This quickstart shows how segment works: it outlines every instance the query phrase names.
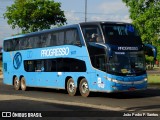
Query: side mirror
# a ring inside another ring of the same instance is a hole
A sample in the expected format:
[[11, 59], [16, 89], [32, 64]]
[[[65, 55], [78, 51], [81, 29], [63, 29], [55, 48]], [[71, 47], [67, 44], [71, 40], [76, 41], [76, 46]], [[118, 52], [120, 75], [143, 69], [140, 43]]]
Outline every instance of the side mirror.
[[154, 57], [154, 60], [156, 60], [157, 54], [157, 48], [150, 44], [144, 44], [144, 47], [145, 55], [152, 56]]

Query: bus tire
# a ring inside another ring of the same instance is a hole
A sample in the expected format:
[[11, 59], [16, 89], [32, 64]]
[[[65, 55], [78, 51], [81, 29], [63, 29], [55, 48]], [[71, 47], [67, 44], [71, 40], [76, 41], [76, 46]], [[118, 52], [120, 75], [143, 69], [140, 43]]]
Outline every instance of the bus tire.
[[16, 90], [20, 90], [20, 84], [21, 84], [19, 80], [18, 81], [18, 77], [14, 77], [14, 83], [13, 83], [15, 91]]
[[77, 87], [76, 89], [74, 81], [71, 77], [67, 82], [67, 91], [70, 96], [75, 96], [76, 95]]
[[27, 87], [26, 85], [26, 81], [24, 77], [22, 77], [21, 80], [21, 89], [24, 91], [26, 91]]
[[90, 93], [89, 86], [87, 81], [84, 77], [80, 82], [79, 87], [79, 89], [81, 96], [86, 97], [88, 97]]

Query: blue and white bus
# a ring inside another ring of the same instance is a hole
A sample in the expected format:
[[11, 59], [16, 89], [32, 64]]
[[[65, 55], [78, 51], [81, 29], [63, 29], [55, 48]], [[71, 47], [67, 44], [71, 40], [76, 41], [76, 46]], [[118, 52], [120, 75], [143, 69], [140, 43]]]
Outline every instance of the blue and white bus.
[[87, 97], [91, 92], [106, 92], [106, 93], [127, 91], [142, 90], [147, 88], [147, 77], [145, 65], [144, 48], [140, 37], [135, 29], [132, 25], [128, 23], [116, 22], [104, 22], [88, 22], [65, 26], [48, 30], [15, 36], [5, 39], [3, 45], [4, 52], [3, 53], [3, 68], [4, 76], [3, 83], [14, 86], [15, 90], [21, 89], [25, 91], [29, 87], [39, 87], [48, 88], [63, 89], [67, 90], [69, 95], [73, 96], [79, 91], [82, 96]]

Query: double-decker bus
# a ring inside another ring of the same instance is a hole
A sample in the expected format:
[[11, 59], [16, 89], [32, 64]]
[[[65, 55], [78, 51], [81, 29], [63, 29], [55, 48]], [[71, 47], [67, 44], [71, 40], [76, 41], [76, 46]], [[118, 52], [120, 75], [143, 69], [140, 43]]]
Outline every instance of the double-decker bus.
[[144, 48], [140, 37], [135, 29], [132, 25], [128, 23], [116, 22], [88, 22], [65, 26], [48, 30], [21, 35], [11, 37], [4, 40], [3, 47], [3, 73], [4, 77], [3, 82], [6, 84], [14, 86], [15, 90], [19, 90], [20, 89], [25, 91], [28, 87], [39, 87], [48, 88], [63, 89], [67, 90], [69, 95], [73, 96], [79, 91], [82, 96], [87, 97], [91, 92], [106, 92], [106, 93], [127, 91], [142, 90], [147, 88], [147, 77], [145, 65]]

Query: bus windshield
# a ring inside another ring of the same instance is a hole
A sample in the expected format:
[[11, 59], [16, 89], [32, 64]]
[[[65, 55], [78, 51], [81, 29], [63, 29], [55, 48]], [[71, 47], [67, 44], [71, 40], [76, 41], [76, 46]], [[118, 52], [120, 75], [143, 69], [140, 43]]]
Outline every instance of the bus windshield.
[[105, 38], [105, 42], [108, 44], [116, 45], [125, 46], [136, 46], [142, 44], [140, 37], [134, 27], [130, 24], [102, 24], [102, 28], [104, 33], [103, 33]]
[[107, 66], [107, 71], [110, 73], [118, 75], [139, 75], [144, 73], [145, 71], [145, 64], [144, 55], [143, 51], [140, 51], [136, 52], [114, 52], [112, 57], [110, 59]]

